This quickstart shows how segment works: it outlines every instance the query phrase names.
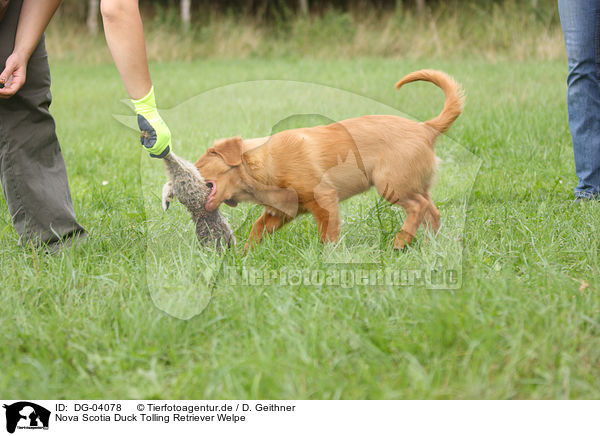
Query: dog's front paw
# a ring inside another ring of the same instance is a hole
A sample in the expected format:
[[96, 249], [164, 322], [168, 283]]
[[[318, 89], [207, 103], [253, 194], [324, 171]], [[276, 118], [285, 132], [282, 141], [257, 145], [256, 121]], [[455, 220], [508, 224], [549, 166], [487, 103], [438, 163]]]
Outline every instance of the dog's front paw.
[[397, 250], [402, 250], [402, 251], [406, 250], [409, 245], [410, 245], [414, 238], [414, 235], [413, 235], [408, 232], [404, 230], [400, 230], [400, 231], [396, 236], [394, 242], [394, 249]]
[[165, 213], [168, 209], [170, 205], [170, 203], [173, 199], [173, 185], [171, 181], [164, 183], [162, 190], [162, 206]]

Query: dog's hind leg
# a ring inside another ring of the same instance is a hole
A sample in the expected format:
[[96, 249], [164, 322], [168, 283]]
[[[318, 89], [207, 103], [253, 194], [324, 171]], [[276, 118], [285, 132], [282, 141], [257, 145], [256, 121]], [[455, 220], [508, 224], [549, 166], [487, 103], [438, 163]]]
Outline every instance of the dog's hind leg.
[[412, 242], [419, 226], [423, 221], [425, 215], [429, 208], [429, 202], [425, 197], [420, 194], [413, 194], [409, 197], [398, 202], [405, 210], [407, 215], [400, 231], [395, 237], [394, 246], [395, 249], [403, 249]]
[[[412, 242], [416, 234], [418, 228], [426, 218], [431, 218], [431, 224], [434, 229], [437, 224], [436, 222], [437, 210], [430, 200], [428, 194], [418, 194], [415, 186], [410, 187], [404, 184], [394, 184], [387, 182], [392, 177], [386, 175], [374, 180], [374, 184], [381, 196], [393, 205], [399, 205], [403, 207], [406, 212], [406, 218], [399, 233], [395, 236], [394, 245], [394, 249], [403, 249]], [[426, 217], [427, 213], [431, 214]]]
[[435, 235], [439, 231], [440, 225], [440, 212], [430, 198], [427, 199], [429, 203], [426, 211], [424, 217], [424, 223], [423, 221], [424, 226], [427, 231], [431, 231]]

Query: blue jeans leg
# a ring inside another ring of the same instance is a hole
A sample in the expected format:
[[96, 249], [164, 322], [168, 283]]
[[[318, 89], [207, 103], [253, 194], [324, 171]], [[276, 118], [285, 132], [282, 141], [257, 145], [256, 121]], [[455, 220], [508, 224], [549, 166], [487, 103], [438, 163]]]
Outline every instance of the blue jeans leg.
[[569, 119], [574, 151], [575, 166], [578, 182], [575, 192], [576, 197], [585, 197], [589, 198], [600, 195], [600, 0], [558, 0], [559, 13], [568, 57], [567, 96]]

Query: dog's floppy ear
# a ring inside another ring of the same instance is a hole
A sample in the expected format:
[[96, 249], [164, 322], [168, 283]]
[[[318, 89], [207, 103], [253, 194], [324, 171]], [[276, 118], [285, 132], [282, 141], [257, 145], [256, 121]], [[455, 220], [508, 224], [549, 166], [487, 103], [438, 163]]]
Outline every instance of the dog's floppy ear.
[[241, 164], [242, 152], [242, 147], [243, 141], [241, 137], [238, 136], [234, 137], [215, 141], [214, 146], [208, 149], [208, 153], [216, 153], [222, 158], [227, 165], [232, 166], [238, 166]]

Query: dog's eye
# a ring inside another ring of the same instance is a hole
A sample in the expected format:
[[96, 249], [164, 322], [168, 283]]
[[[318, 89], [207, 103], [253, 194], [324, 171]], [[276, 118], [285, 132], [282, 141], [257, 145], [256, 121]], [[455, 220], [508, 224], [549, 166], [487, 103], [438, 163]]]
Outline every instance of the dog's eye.
[[207, 182], [206, 185], [208, 188], [212, 190], [214, 185], [213, 184], [212, 182]]

